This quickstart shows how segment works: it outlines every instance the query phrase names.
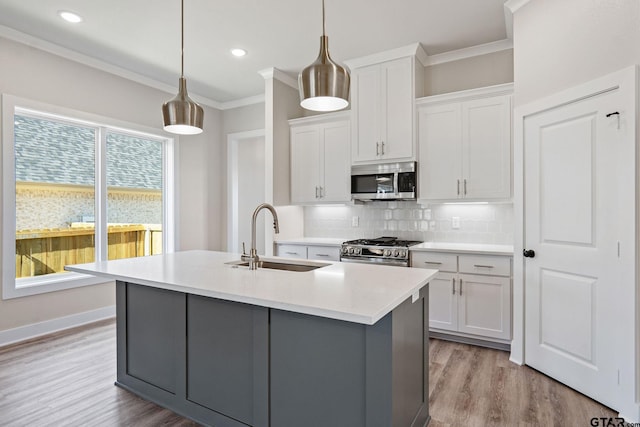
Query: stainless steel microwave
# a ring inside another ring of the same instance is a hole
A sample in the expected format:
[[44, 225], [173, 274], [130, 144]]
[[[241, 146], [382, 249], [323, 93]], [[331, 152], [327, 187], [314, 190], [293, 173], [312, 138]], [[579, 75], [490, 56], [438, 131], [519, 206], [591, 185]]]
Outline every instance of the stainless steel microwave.
[[416, 184], [417, 180], [416, 171], [416, 162], [400, 162], [392, 163], [351, 166], [351, 192], [353, 200], [361, 200], [365, 201], [378, 200], [416, 200]]

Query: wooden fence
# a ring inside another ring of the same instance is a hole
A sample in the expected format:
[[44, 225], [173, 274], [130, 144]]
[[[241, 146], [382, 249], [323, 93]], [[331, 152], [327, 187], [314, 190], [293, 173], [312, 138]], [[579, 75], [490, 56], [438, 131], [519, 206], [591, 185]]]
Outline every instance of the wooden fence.
[[[63, 272], [65, 265], [93, 262], [95, 258], [95, 245], [94, 226], [52, 229], [26, 230], [16, 232], [16, 278]], [[162, 253], [162, 233], [161, 226], [133, 225], [109, 225], [108, 230], [108, 260], [136, 257]]]

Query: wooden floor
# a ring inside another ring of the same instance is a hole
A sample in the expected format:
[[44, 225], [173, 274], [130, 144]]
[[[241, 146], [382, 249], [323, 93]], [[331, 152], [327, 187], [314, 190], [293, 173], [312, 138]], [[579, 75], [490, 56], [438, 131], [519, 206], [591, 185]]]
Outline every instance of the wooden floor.
[[[198, 425], [113, 385], [115, 378], [116, 358], [115, 321], [108, 320], [21, 344], [0, 348], [0, 426], [193, 426]], [[458, 426], [588, 426], [591, 417], [616, 417], [615, 412], [529, 368], [515, 365], [508, 361], [508, 353], [483, 348], [431, 339], [430, 356], [430, 395], [431, 427]]]

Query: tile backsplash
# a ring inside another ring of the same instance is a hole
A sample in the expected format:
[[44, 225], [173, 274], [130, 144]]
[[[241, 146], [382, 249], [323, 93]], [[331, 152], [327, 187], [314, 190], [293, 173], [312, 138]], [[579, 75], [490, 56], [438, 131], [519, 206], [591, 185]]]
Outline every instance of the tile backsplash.
[[[304, 237], [331, 237], [349, 239], [385, 236], [395, 236], [406, 239], [435, 242], [503, 244], [513, 244], [514, 227], [513, 204], [441, 204], [425, 206], [412, 202], [374, 202], [361, 205], [347, 206], [316, 206], [304, 208]], [[454, 228], [456, 222], [459, 222], [459, 228]]]

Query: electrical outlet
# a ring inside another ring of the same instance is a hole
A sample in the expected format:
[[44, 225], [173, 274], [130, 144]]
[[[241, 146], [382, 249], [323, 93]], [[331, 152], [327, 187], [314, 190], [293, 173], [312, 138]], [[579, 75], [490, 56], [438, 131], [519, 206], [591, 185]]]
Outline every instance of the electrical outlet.
[[431, 220], [432, 218], [432, 216], [431, 209], [425, 209], [423, 215], [423, 219], [427, 220]]
[[460, 217], [452, 217], [452, 229], [459, 229], [460, 227]]
[[353, 216], [352, 219], [352, 227], [358, 227], [359, 225], [359, 217], [357, 216]]

